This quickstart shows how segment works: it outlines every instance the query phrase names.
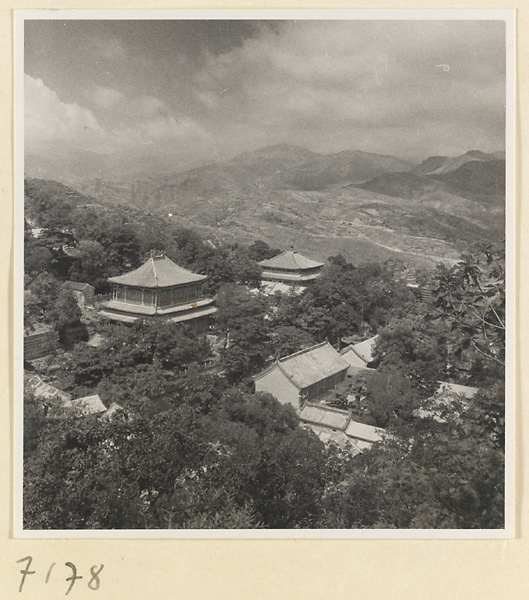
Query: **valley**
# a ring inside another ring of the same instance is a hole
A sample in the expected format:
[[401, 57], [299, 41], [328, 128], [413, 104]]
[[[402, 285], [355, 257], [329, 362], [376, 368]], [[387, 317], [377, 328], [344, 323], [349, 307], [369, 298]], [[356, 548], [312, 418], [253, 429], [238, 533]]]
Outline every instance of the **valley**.
[[[177, 220], [186, 226], [194, 228], [214, 245], [223, 242], [250, 242], [261, 239], [272, 245], [286, 247], [291, 243], [319, 261], [339, 252], [355, 263], [396, 259], [404, 261], [409, 267], [431, 267], [440, 262], [451, 264], [471, 245], [483, 241], [501, 241], [504, 236], [504, 195], [505, 175], [504, 154], [470, 151], [459, 157], [431, 156], [418, 165], [392, 156], [353, 151], [325, 155], [287, 144], [281, 144], [242, 154], [225, 161], [148, 177], [125, 177], [110, 179], [77, 174], [74, 181], [62, 180], [84, 194], [110, 204], [122, 204]], [[36, 171], [33, 161], [27, 168], [29, 177]], [[37, 173], [41, 176], [47, 172], [44, 165]]]

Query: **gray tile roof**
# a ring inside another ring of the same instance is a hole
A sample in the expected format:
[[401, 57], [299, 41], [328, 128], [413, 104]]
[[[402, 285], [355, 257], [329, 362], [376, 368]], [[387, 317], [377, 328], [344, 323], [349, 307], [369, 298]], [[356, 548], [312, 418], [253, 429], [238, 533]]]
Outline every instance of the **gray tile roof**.
[[341, 357], [337, 351], [327, 342], [322, 343], [280, 359], [277, 364], [290, 379], [301, 389], [306, 388], [326, 378], [341, 372], [349, 367], [349, 363]]
[[133, 287], [148, 288], [163, 288], [201, 281], [207, 278], [205, 275], [196, 274], [177, 265], [166, 256], [152, 256], [140, 267], [130, 272], [120, 276], [109, 278], [109, 282]]
[[373, 355], [375, 344], [378, 338], [378, 335], [351, 346], [352, 350], [367, 364], [373, 361]]
[[266, 268], [287, 269], [296, 271], [306, 269], [312, 269], [320, 267], [323, 267], [324, 263], [317, 262], [307, 258], [304, 256], [293, 250], [288, 250], [270, 259], [263, 260], [259, 263], [262, 267]]
[[301, 410], [299, 414], [300, 420], [304, 422], [343, 431], [346, 428], [350, 418], [349, 412], [321, 405], [306, 403]]
[[351, 420], [346, 428], [345, 433], [350, 437], [368, 442], [377, 442], [382, 440], [384, 431], [383, 429], [361, 423]]

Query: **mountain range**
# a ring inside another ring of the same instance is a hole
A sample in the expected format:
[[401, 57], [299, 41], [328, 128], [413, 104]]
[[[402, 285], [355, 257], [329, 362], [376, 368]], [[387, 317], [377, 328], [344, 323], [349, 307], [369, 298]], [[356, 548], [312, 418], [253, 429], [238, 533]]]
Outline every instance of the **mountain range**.
[[[241, 154], [228, 160], [190, 168], [172, 168], [167, 159], [154, 170], [147, 162], [141, 162], [141, 171], [125, 173], [123, 169], [112, 169], [112, 161], [99, 164], [93, 156], [78, 157], [73, 153], [60, 165], [50, 165], [34, 156], [26, 159], [26, 176], [58, 180], [104, 202], [123, 204], [166, 215], [198, 230], [209, 240], [251, 241], [261, 238], [274, 246], [286, 247], [293, 241], [300, 251], [315, 259], [324, 259], [339, 252], [354, 262], [400, 258], [411, 266], [429, 266], [440, 261], [452, 263], [472, 242], [502, 240], [504, 235], [505, 185], [505, 154], [500, 152], [489, 154], [474, 150], [457, 157], [433, 156], [416, 165], [393, 156], [356, 151], [322, 154], [288, 144], [280, 144]], [[101, 177], [112, 172], [114, 177]]]

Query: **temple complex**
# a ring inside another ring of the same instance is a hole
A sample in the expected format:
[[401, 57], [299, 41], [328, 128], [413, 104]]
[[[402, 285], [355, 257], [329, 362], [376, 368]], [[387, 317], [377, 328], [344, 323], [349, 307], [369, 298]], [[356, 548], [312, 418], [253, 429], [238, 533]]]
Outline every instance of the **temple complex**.
[[128, 323], [132, 323], [140, 319], [164, 317], [174, 322], [190, 324], [196, 333], [207, 333], [209, 326], [209, 319], [217, 310], [213, 303], [214, 299], [203, 297], [202, 284], [206, 277], [192, 272], [177, 265], [163, 253], [159, 255], [151, 254], [150, 258], [139, 268], [120, 276], [109, 278], [112, 289], [111, 299], [101, 304], [100, 314], [112, 320]]
[[262, 285], [269, 294], [275, 291], [287, 291], [294, 287], [302, 290], [320, 276], [324, 263], [317, 262], [310, 259], [297, 252], [292, 248], [270, 259], [263, 260], [259, 264], [263, 267], [262, 278]]

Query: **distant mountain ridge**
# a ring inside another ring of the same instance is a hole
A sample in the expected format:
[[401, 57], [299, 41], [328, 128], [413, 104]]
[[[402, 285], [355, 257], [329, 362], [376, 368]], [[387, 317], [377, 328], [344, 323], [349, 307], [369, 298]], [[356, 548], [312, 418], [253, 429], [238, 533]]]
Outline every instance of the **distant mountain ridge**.
[[419, 165], [410, 170], [419, 175], [438, 175], [454, 171], [468, 162], [474, 162], [476, 161], [487, 162], [495, 160], [505, 161], [505, 152], [486, 153], [476, 150], [472, 150], [460, 156], [454, 157], [437, 156], [428, 158]]
[[413, 264], [431, 264], [440, 260], [453, 261], [470, 243], [480, 240], [501, 239], [504, 234], [505, 166], [504, 153], [484, 153], [474, 149], [458, 157], [433, 156], [417, 165], [396, 157], [353, 150], [329, 154], [320, 154], [291, 144], [280, 144], [239, 154], [231, 159], [167, 174], [113, 181], [102, 178], [80, 181], [73, 186], [81, 192], [107, 203], [128, 205], [143, 210], [167, 215], [195, 228], [209, 239], [251, 241], [260, 238], [275, 246], [287, 247], [293, 239], [300, 250], [321, 261], [338, 252], [355, 262], [399, 257]]
[[463, 161], [460, 166], [456, 166], [456, 160], [452, 163], [454, 167], [444, 170], [436, 169], [430, 174], [416, 174], [413, 169], [407, 172], [391, 173], [386, 173], [358, 186], [377, 193], [420, 201], [424, 199], [431, 200], [444, 194], [479, 202], [489, 203], [493, 202], [500, 203], [504, 202], [505, 162], [500, 160], [475, 160]]

